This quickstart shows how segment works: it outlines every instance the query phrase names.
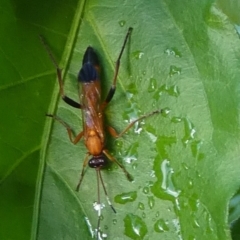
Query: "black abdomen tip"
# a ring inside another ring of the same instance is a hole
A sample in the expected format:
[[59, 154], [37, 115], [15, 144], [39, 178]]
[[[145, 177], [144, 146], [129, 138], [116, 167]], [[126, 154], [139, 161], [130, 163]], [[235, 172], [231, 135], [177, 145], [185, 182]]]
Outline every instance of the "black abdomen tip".
[[78, 80], [81, 82], [89, 82], [94, 81], [98, 79], [98, 73], [97, 68], [99, 64], [98, 58], [97, 55], [94, 50], [90, 45], [86, 50], [84, 55], [82, 63], [82, 67], [79, 72], [78, 76]]
[[99, 65], [99, 63], [97, 55], [94, 50], [90, 45], [86, 50], [83, 58], [82, 64], [84, 65], [86, 63], [90, 63], [95, 66]]

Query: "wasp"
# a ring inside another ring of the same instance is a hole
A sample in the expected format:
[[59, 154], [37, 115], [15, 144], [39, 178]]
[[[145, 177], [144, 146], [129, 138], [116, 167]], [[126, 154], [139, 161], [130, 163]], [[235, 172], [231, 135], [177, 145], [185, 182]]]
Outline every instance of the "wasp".
[[[132, 32], [133, 28], [130, 27], [126, 35], [119, 55], [116, 62], [115, 71], [111, 87], [104, 101], [101, 101], [100, 66], [96, 51], [90, 46], [88, 46], [83, 57], [82, 66], [78, 74], [78, 80], [80, 88], [79, 92], [80, 102], [77, 102], [71, 98], [65, 95], [64, 91], [62, 73], [53, 55], [42, 37], [40, 37], [51, 59], [55, 66], [60, 90], [60, 94], [63, 100], [69, 105], [82, 111], [83, 130], [75, 136], [74, 135], [72, 130], [69, 125], [56, 115], [50, 114], [46, 114], [47, 116], [56, 120], [66, 128], [70, 141], [74, 144], [76, 144], [83, 138], [87, 151], [78, 183], [76, 189], [78, 192], [83, 179], [87, 165], [96, 170], [97, 180], [97, 202], [98, 220], [96, 232], [96, 238], [99, 239], [100, 231], [101, 204], [100, 201], [100, 190], [99, 183], [101, 183], [108, 203], [114, 212], [117, 213], [110, 201], [101, 174], [101, 169], [107, 166], [109, 160], [117, 164], [124, 172], [128, 180], [132, 181], [132, 177], [121, 163], [114, 157], [110, 154], [105, 145], [105, 131], [104, 126], [103, 113], [106, 107], [113, 98], [116, 88], [117, 78], [120, 66], [120, 61], [128, 40]], [[108, 130], [111, 135], [115, 137], [120, 137], [125, 133], [137, 122], [151, 115], [162, 112], [159, 110], [144, 115], [130, 123], [119, 135], [114, 128], [108, 126]]]

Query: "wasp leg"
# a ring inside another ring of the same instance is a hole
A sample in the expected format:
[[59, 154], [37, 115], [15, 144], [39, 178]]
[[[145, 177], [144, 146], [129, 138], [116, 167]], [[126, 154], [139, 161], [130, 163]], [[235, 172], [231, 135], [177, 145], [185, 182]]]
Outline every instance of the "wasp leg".
[[88, 159], [90, 154], [88, 153], [87, 153], [84, 160], [81, 173], [79, 181], [76, 188], [76, 191], [79, 191], [79, 189], [85, 174], [85, 169], [88, 163]]
[[108, 130], [111, 135], [116, 138], [118, 138], [125, 134], [135, 123], [142, 120], [155, 114], [162, 113], [162, 110], [157, 110], [155, 111], [154, 111], [150, 113], [144, 115], [136, 119], [127, 125], [127, 126], [122, 132], [118, 133], [116, 131], [113, 127], [109, 126], [108, 125]]
[[80, 109], [82, 108], [81, 104], [77, 102], [65, 95], [63, 86], [63, 82], [61, 70], [58, 65], [57, 62], [54, 57], [50, 49], [42, 36], [39, 36], [41, 41], [47, 52], [56, 69], [57, 73], [57, 76], [59, 84], [60, 90], [60, 94], [63, 100], [68, 104], [73, 107]]
[[111, 87], [105, 100], [102, 105], [102, 109], [104, 109], [111, 100], [113, 98], [116, 88], [116, 83], [119, 70], [120, 66], [120, 61], [124, 50], [128, 39], [130, 36], [133, 29], [133, 28], [129, 27], [131, 28], [129, 28], [127, 33], [122, 47], [118, 58], [116, 62], [115, 71], [113, 79], [113, 82]]
[[46, 114], [46, 116], [51, 117], [55, 120], [62, 124], [66, 129], [69, 137], [70, 141], [74, 144], [78, 143], [83, 136], [84, 132], [83, 131], [79, 133], [76, 137], [73, 136], [73, 132], [69, 125], [60, 118], [58, 116], [50, 114]]
[[108, 151], [109, 150], [104, 149], [103, 152], [105, 154], [108, 159], [115, 163], [122, 169], [126, 176], [129, 181], [133, 181], [133, 180], [132, 176], [128, 172], [122, 164], [117, 161], [117, 159], [112, 156]]

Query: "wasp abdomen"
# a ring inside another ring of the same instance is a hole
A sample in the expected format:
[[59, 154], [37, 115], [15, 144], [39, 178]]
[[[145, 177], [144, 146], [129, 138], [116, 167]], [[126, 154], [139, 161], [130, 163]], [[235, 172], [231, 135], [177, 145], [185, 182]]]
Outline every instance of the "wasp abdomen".
[[81, 82], [90, 82], [99, 79], [98, 76], [99, 63], [98, 58], [93, 48], [89, 46], [85, 52], [82, 63], [82, 67], [78, 75], [78, 80]]

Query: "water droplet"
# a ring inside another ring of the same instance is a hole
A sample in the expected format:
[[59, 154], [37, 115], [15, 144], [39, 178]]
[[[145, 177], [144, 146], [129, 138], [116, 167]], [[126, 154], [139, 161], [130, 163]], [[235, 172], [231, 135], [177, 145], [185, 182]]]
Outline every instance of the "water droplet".
[[108, 228], [107, 224], [106, 226], [105, 224], [104, 229], [107, 230]]
[[127, 93], [134, 94], [132, 95], [137, 95], [138, 93], [137, 87], [135, 83], [131, 83], [125, 88], [127, 89]]
[[123, 156], [125, 162], [129, 163], [133, 163], [132, 162], [137, 160], [138, 156], [138, 148], [139, 144], [140, 143], [136, 142], [134, 143], [128, 148], [124, 154], [124, 158]]
[[163, 108], [161, 113], [162, 113], [163, 118], [164, 117], [167, 117], [170, 112], [170, 109], [168, 108]]
[[154, 209], [153, 208], [155, 204], [155, 200], [153, 196], [148, 196], [148, 205], [150, 209]]
[[190, 180], [188, 182], [188, 189], [194, 188], [193, 187], [193, 182], [194, 181]]
[[185, 135], [182, 140], [182, 142], [186, 145], [192, 140], [194, 139], [194, 134], [195, 136], [196, 131], [192, 122], [190, 122], [190, 120], [186, 118], [183, 118], [184, 121]]
[[154, 225], [154, 230], [157, 232], [162, 233], [160, 232], [165, 232], [169, 231], [169, 226], [168, 228], [167, 221], [166, 223], [163, 219], [159, 219]]
[[153, 181], [147, 181], [147, 182], [146, 186], [151, 187], [155, 184], [154, 183]]
[[137, 168], [138, 164], [134, 162], [132, 165], [132, 168], [135, 170]]
[[176, 211], [179, 212], [181, 210], [180, 201], [179, 203], [179, 198], [175, 198], [174, 204], [176, 204], [174, 206]]
[[200, 225], [197, 219], [194, 219], [194, 227], [196, 228], [200, 228]]
[[[138, 90], [136, 84], [132, 82], [132, 83], [127, 86], [126, 89], [125, 93], [126, 95], [126, 99], [129, 100], [133, 100], [134, 96], [136, 96], [138, 94]], [[129, 104], [128, 109], [131, 108], [132, 108], [131, 103], [131, 101], [129, 101], [130, 103], [129, 102], [128, 106]]]
[[104, 203], [100, 203], [94, 202], [93, 205], [94, 210], [99, 211], [105, 207], [105, 204]]
[[144, 53], [141, 51], [136, 51], [132, 53], [132, 54], [135, 59], [141, 59], [143, 57]]
[[156, 142], [157, 138], [156, 130], [150, 125], [147, 125], [145, 128], [145, 130], [147, 134], [151, 140], [152, 142]]
[[[133, 121], [139, 117], [140, 113], [140, 112], [137, 105], [135, 104], [137, 103], [132, 103], [131, 105], [124, 109], [123, 113], [122, 115], [124, 120], [128, 123], [132, 122]], [[137, 122], [136, 125], [138, 125]]]
[[153, 97], [154, 100], [158, 101], [160, 97], [163, 93], [166, 93], [170, 95], [171, 96], [177, 97], [181, 94], [180, 93], [179, 89], [177, 85], [168, 86], [165, 84], [164, 84], [158, 88]]
[[171, 96], [178, 97], [180, 94], [178, 87], [175, 85], [173, 86], [171, 86], [168, 90], [168, 94]]
[[153, 178], [156, 178], [156, 175], [154, 170], [151, 171], [149, 176]]
[[102, 236], [100, 236], [104, 239], [107, 239], [107, 234], [106, 233], [102, 233]]
[[206, 218], [207, 224], [206, 232], [209, 234], [213, 232], [214, 230], [213, 226], [213, 222], [210, 214], [206, 214]]
[[188, 205], [191, 209], [191, 212], [196, 212], [199, 208], [200, 204], [200, 200], [197, 198], [198, 197], [193, 195], [192, 197], [188, 199], [189, 201], [188, 200]]
[[159, 179], [154, 185], [151, 189], [155, 196], [160, 197], [158, 198], [164, 199], [175, 200], [179, 195], [180, 191], [176, 190], [172, 179], [172, 175], [174, 172], [170, 165], [170, 163], [166, 158], [161, 164], [162, 179]]
[[171, 65], [170, 68], [169, 74], [171, 77], [177, 74], [178, 75], [182, 74], [181, 73], [181, 68], [177, 67], [173, 65]]
[[176, 197], [174, 198], [178, 197], [179, 193], [180, 192], [176, 191], [174, 185], [172, 181], [172, 175], [174, 172], [172, 168], [170, 167], [170, 163], [169, 161], [165, 159], [162, 163], [161, 168], [162, 174], [163, 176], [161, 188], [165, 190], [165, 192], [172, 196]]
[[200, 152], [200, 149], [202, 145], [202, 141], [193, 141], [191, 144], [191, 148], [193, 156], [198, 160], [200, 160], [204, 159], [204, 154]]
[[148, 194], [150, 192], [149, 187], [145, 187], [144, 186], [143, 191], [144, 194]]
[[176, 48], [172, 47], [174, 48], [168, 48], [163, 52], [165, 53], [169, 56], [182, 57], [182, 55], [180, 51]]
[[171, 122], [175, 123], [179, 123], [182, 122], [182, 118], [180, 117], [172, 117]]
[[240, 38], [240, 26], [235, 24], [235, 28], [238, 35]]
[[183, 239], [181, 235], [181, 229], [179, 219], [173, 219], [172, 222], [174, 226], [176, 233], [178, 233], [178, 236], [180, 240], [182, 240]]
[[152, 92], [156, 90], [157, 86], [157, 80], [153, 78], [150, 78], [149, 82], [148, 91], [148, 92]]
[[132, 239], [143, 239], [147, 233], [148, 232], [146, 224], [139, 216], [132, 214], [128, 214], [124, 219], [125, 235]]
[[120, 204], [124, 204], [135, 201], [137, 197], [137, 193], [136, 191], [132, 191], [134, 192], [123, 193], [115, 196], [114, 200], [115, 202]]
[[146, 213], [144, 211], [142, 214], [142, 218], [146, 218]]
[[96, 235], [95, 234], [92, 226], [88, 218], [86, 217], [84, 217], [84, 219], [91, 234], [92, 238]]
[[113, 224], [116, 225], [117, 223], [117, 219], [113, 219]]
[[122, 20], [118, 22], [121, 28], [122, 27], [126, 24], [126, 21], [124, 20]]
[[176, 136], [171, 136], [169, 137], [162, 135], [160, 136], [159, 136], [156, 142], [156, 148], [160, 156], [158, 155], [155, 157], [154, 162], [154, 170], [157, 178], [159, 179], [163, 176], [159, 173], [159, 167], [162, 162], [163, 157], [164, 158], [167, 159], [169, 158], [168, 153], [169, 152], [165, 150], [169, 147], [170, 147], [177, 142]]
[[187, 240], [196, 240], [196, 239], [193, 235], [189, 235]]
[[145, 207], [143, 203], [139, 202], [138, 207], [138, 209], [143, 210], [145, 209]]
[[115, 142], [115, 146], [118, 147], [122, 147], [123, 145], [123, 141], [119, 139], [116, 139]]

